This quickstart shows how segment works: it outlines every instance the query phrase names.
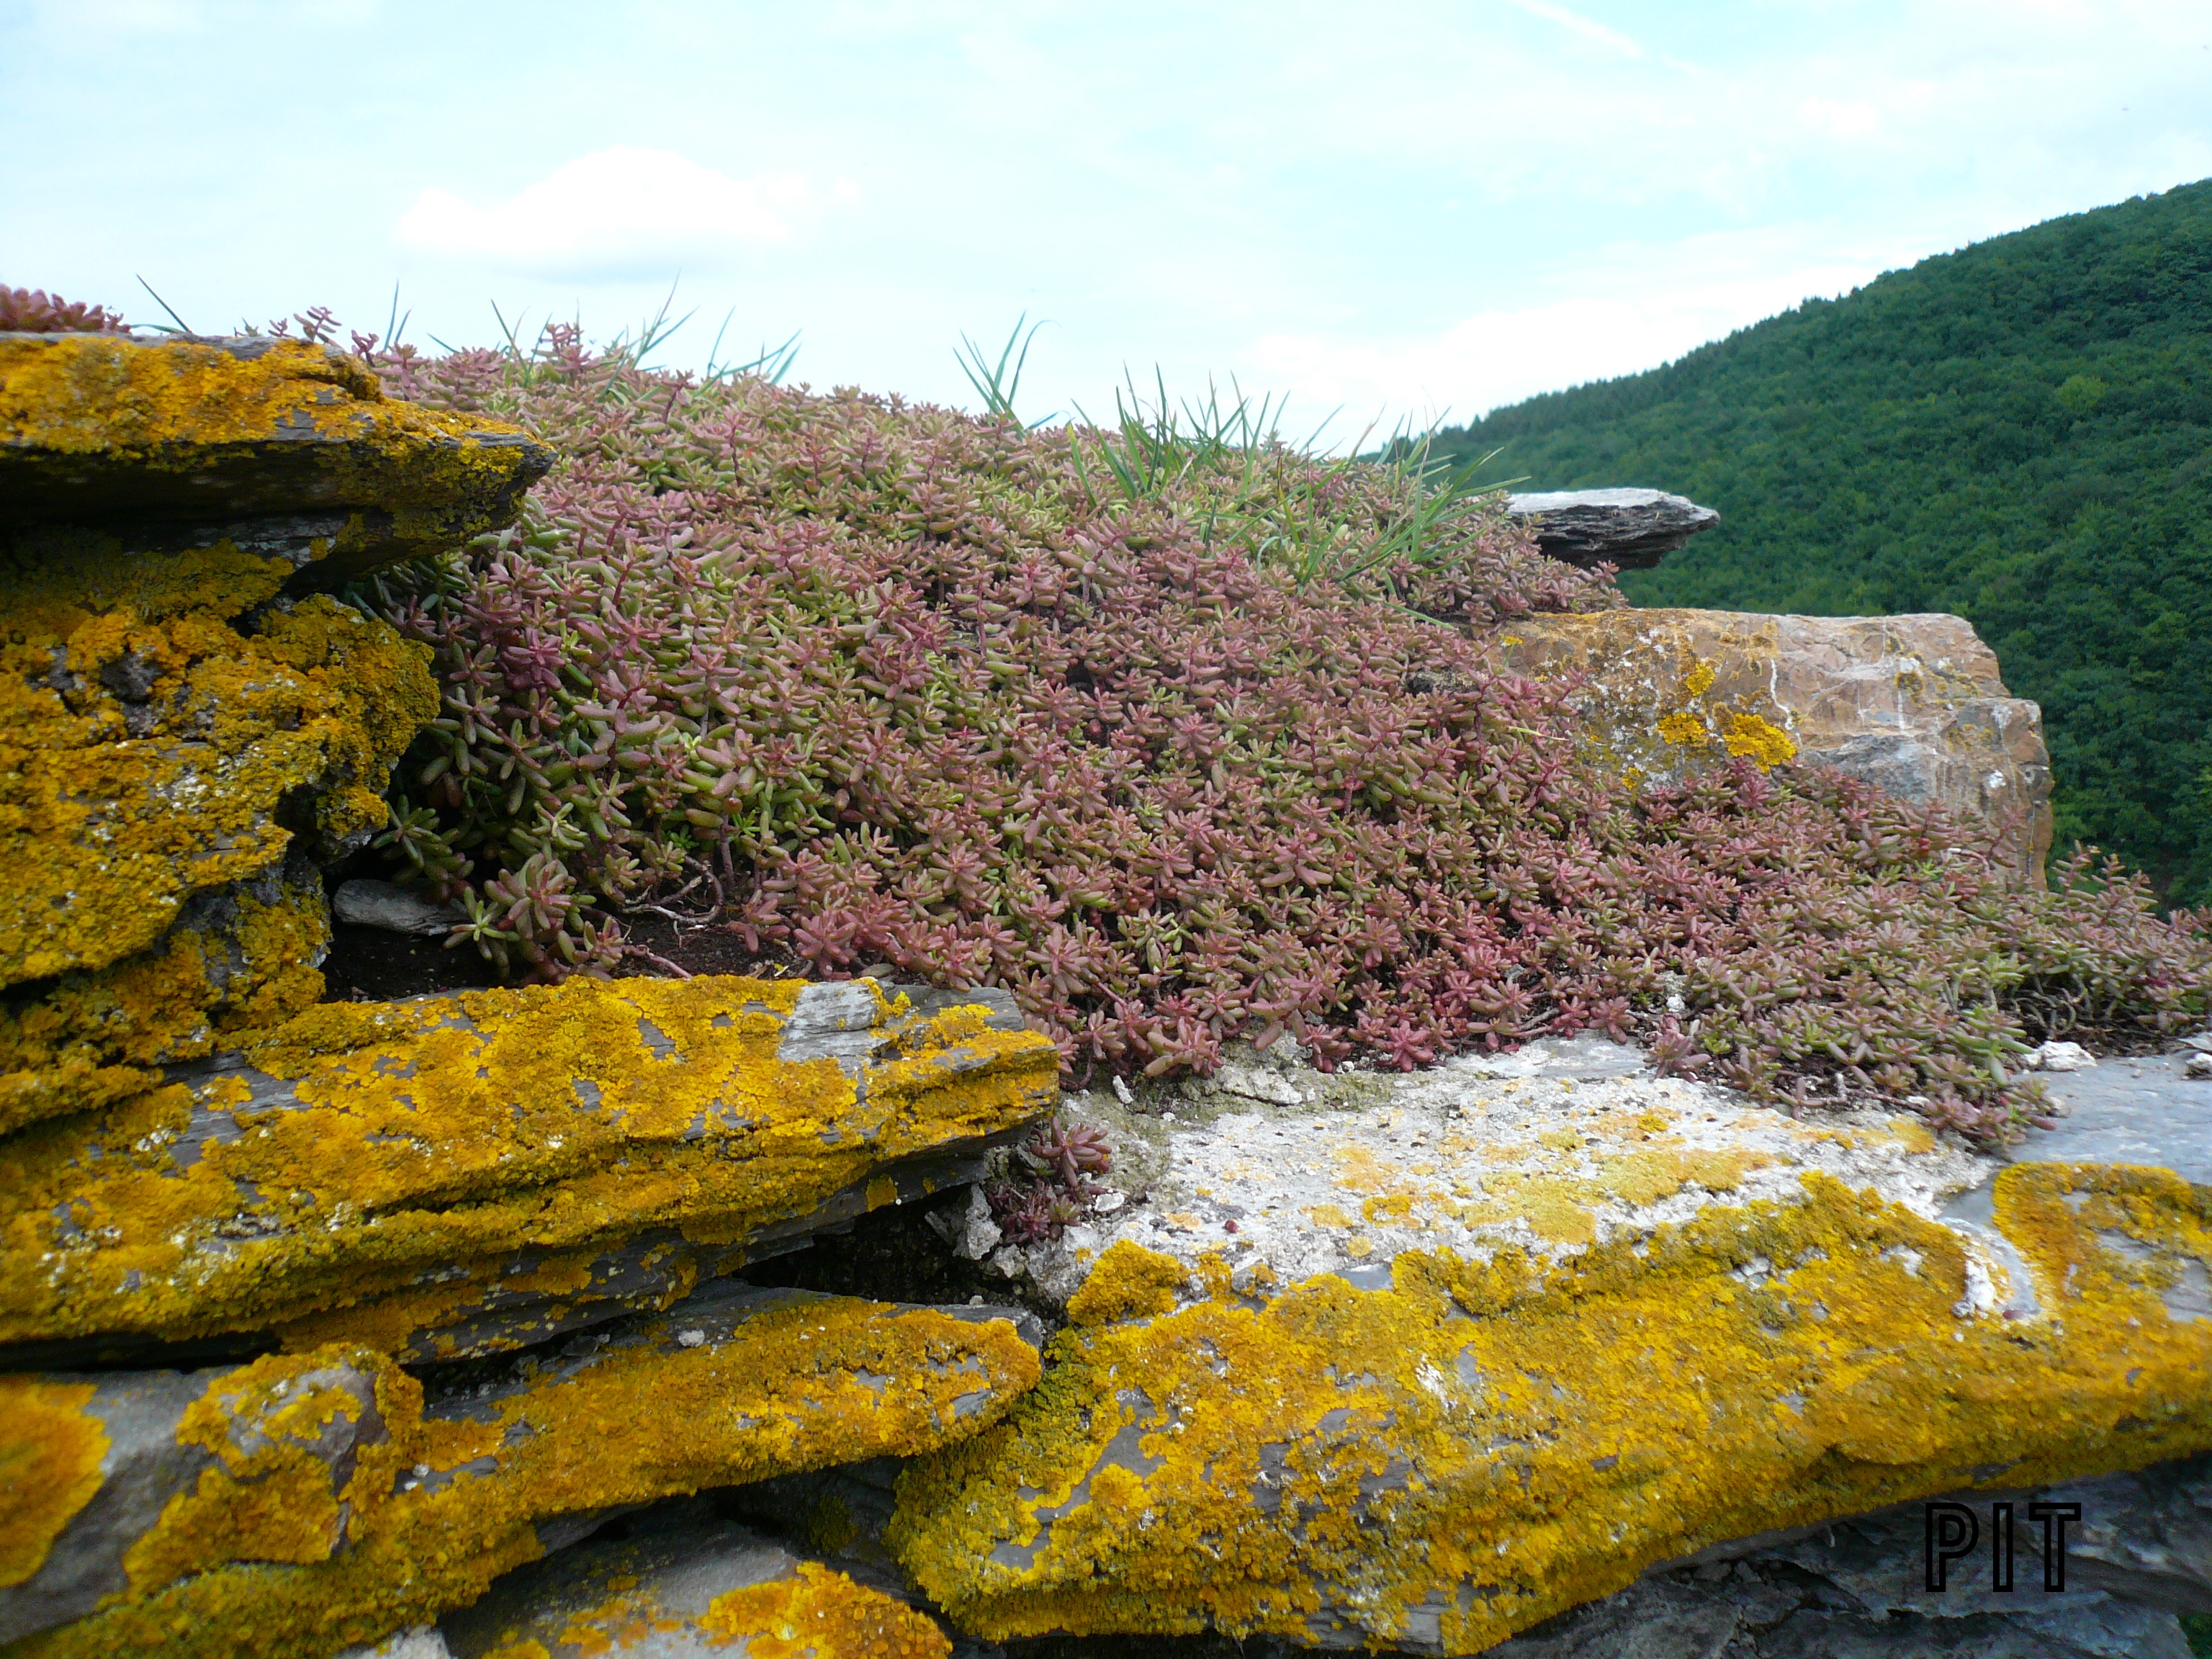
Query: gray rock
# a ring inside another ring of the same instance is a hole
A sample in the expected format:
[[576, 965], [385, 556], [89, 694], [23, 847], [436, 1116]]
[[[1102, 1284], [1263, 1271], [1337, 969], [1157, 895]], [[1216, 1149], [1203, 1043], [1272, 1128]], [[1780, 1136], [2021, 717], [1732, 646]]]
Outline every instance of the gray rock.
[[[343, 1315], [383, 1300], [379, 1343], [406, 1301], [421, 1318], [400, 1345], [413, 1357], [453, 1357], [543, 1340], [580, 1304], [663, 1305], [678, 1286], [847, 1224], [866, 1211], [975, 1180], [988, 1151], [1020, 1135], [1056, 1098], [1057, 1056], [1043, 1037], [987, 1043], [930, 1036], [931, 1001], [853, 1030], [853, 1012], [872, 994], [847, 984], [804, 986], [790, 1020], [750, 998], [747, 981], [585, 982], [509, 993], [492, 1008], [456, 995], [362, 1006], [360, 1043], [276, 1076], [234, 1056], [172, 1073], [193, 1091], [189, 1113], [156, 1138], [112, 1146], [103, 1118], [86, 1113], [38, 1148], [13, 1191], [0, 1190], [0, 1215], [37, 1206], [27, 1231], [82, 1287], [58, 1315], [0, 1309], [22, 1336], [0, 1351], [9, 1370], [74, 1369], [128, 1359], [168, 1338], [283, 1326], [296, 1346], [355, 1334]], [[75, 1195], [101, 1204], [109, 1184], [143, 1170], [177, 1192], [204, 1162], [229, 1171], [222, 1186], [200, 1182], [201, 1209], [172, 1231], [184, 1251], [172, 1279], [197, 1329], [150, 1328], [146, 1298], [100, 1264], [104, 1253], [131, 1248], [127, 1230], [83, 1231], [71, 1218]], [[734, 1086], [675, 1115], [647, 1067], [702, 1066], [712, 1079], [771, 1059], [790, 1064], [830, 1057], [859, 1072], [849, 1099], [825, 1108], [818, 1133], [842, 1184], [807, 1185], [803, 1147], [764, 1152], [759, 1109]], [[636, 1009], [635, 1039], [571, 1075], [567, 1090], [486, 1093], [487, 1066], [526, 1051], [573, 996]], [[637, 1201], [605, 1224], [553, 1224], [572, 1193], [641, 1157], [656, 1160], [659, 1209]], [[338, 1114], [317, 1093], [317, 1079], [356, 1067], [368, 1053], [404, 1083]], [[374, 1179], [388, 1183], [375, 1211], [303, 1217], [287, 1193]], [[646, 1008], [723, 997], [726, 1002], [687, 1053], [645, 1015]], [[424, 1124], [420, 1102], [479, 1097], [503, 1146], [489, 1152], [475, 1126]], [[540, 1295], [507, 1282], [543, 1264], [569, 1271], [588, 1263], [599, 1283]], [[945, 998], [984, 1005], [993, 1032], [1024, 1032], [1005, 993]], [[270, 1115], [299, 1112], [319, 1126], [313, 1134], [273, 1139]], [[395, 1255], [392, 1229], [413, 1241]]]
[[[445, 1618], [441, 1627], [453, 1659], [477, 1659], [515, 1644], [535, 1641], [551, 1659], [609, 1654], [639, 1659], [737, 1659], [750, 1650], [747, 1636], [770, 1634], [766, 1629], [750, 1631], [715, 1602], [734, 1591], [781, 1584], [806, 1594], [801, 1571], [808, 1556], [719, 1516], [705, 1499], [665, 1505], [609, 1528], [597, 1537], [501, 1577], [474, 1606]], [[885, 1590], [848, 1579], [830, 1585], [844, 1606], [882, 1620], [887, 1651], [900, 1634], [911, 1638], [928, 1628], [928, 1616]]]
[[374, 1644], [360, 1645], [345, 1650], [337, 1659], [453, 1659], [440, 1632], [433, 1626], [417, 1626], [396, 1632]]
[[404, 935], [441, 939], [468, 919], [456, 905], [435, 903], [389, 881], [363, 878], [341, 884], [331, 899], [337, 921]]
[[1627, 569], [1656, 566], [1666, 554], [1681, 548], [1691, 537], [1719, 524], [1719, 514], [1681, 496], [1650, 489], [1616, 488], [1514, 495], [1508, 498], [1508, 514], [1516, 520], [1533, 520], [1540, 548], [1548, 556], [1585, 568], [1603, 562]]
[[2166, 1169], [2197, 1184], [2212, 1184], [2212, 1090], [2184, 1074], [2188, 1055], [2164, 1054], [2133, 1057], [2107, 1057], [2094, 1066], [2039, 1078], [2064, 1114], [2052, 1129], [2031, 1128], [2009, 1156], [2016, 1162], [2145, 1164]]
[[[0, 1589], [0, 1644], [81, 1617], [106, 1595], [129, 1585], [124, 1560], [130, 1549], [155, 1527], [171, 1498], [196, 1488], [203, 1472], [217, 1465], [214, 1451], [178, 1438], [179, 1423], [190, 1405], [219, 1390], [233, 1370], [218, 1368], [187, 1373], [169, 1370], [46, 1378], [60, 1383], [91, 1383], [95, 1392], [82, 1410], [101, 1422], [109, 1442], [100, 1465], [101, 1486], [58, 1534], [37, 1572], [23, 1583]], [[357, 1449], [386, 1439], [372, 1376], [346, 1365], [313, 1370], [295, 1380], [291, 1401], [305, 1388], [350, 1395], [356, 1409], [330, 1414], [320, 1439], [307, 1449], [327, 1468], [334, 1493], [350, 1479]], [[255, 1416], [234, 1416], [228, 1435], [234, 1452], [250, 1456], [265, 1443]]]
[[281, 343], [266, 337], [104, 337], [88, 349], [82, 336], [9, 334], [6, 343], [18, 355], [70, 352], [76, 404], [65, 410], [33, 407], [27, 435], [0, 441], [0, 512], [10, 523], [64, 522], [161, 526], [328, 514], [343, 527], [324, 544], [301, 586], [331, 586], [391, 561], [442, 551], [514, 521], [524, 491], [550, 469], [552, 451], [518, 431], [468, 430], [464, 423], [386, 398], [366, 367], [335, 347], [289, 347], [295, 360], [267, 381], [276, 410], [187, 410], [160, 441], [134, 441], [125, 400], [133, 360], [166, 359], [179, 372], [267, 358]]

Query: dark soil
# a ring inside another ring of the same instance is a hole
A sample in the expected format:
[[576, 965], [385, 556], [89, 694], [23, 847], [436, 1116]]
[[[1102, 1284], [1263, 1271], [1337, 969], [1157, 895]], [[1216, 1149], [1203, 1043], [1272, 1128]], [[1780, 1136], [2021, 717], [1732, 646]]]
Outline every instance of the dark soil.
[[[428, 993], [474, 988], [500, 984], [496, 969], [467, 942], [450, 948], [442, 942], [341, 923], [334, 926], [331, 949], [323, 966], [326, 1000], [395, 1000]], [[803, 960], [781, 947], [763, 952], [749, 951], [741, 939], [719, 925], [682, 926], [665, 916], [645, 914], [623, 918], [624, 939], [640, 950], [614, 969], [615, 976], [669, 976], [670, 964], [689, 975], [738, 975], [769, 979], [812, 976]]]
[[1058, 1311], [1036, 1302], [1010, 1281], [957, 1255], [926, 1219], [930, 1211], [942, 1206], [965, 1206], [967, 1188], [962, 1187], [930, 1205], [911, 1204], [887, 1207], [855, 1218], [848, 1232], [818, 1235], [806, 1248], [748, 1265], [737, 1275], [752, 1285], [791, 1287], [884, 1301], [950, 1305], [965, 1304], [979, 1296], [986, 1304], [1029, 1306], [1053, 1329], [1063, 1322]]

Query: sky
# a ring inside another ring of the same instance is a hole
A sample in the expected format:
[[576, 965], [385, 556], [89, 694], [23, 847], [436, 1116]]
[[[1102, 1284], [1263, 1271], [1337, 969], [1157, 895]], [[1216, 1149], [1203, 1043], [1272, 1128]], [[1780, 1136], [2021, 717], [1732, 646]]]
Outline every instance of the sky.
[[1117, 385], [1288, 397], [1285, 434], [1341, 447], [1366, 432], [1465, 420], [1534, 393], [1650, 368], [1739, 326], [1986, 236], [2212, 175], [2212, 0], [1363, 0], [1362, 4], [787, 0], [710, 3], [475, 0], [0, 0], [0, 281], [120, 307], [133, 323], [167, 322], [142, 280], [197, 331], [224, 331], [322, 304], [355, 328], [384, 333], [398, 307], [416, 343], [488, 344], [560, 317], [604, 339], [673, 303], [692, 317], [658, 359], [679, 368], [738, 362], [796, 334], [793, 380], [976, 407], [955, 354], [966, 337], [997, 353], [1022, 317], [1036, 325], [1016, 404], [1024, 417], [1111, 413]]

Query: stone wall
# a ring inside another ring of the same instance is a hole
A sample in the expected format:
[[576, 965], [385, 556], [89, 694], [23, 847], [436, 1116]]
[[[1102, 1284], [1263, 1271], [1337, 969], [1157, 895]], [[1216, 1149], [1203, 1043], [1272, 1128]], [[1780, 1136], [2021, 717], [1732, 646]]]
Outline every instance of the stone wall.
[[[348, 576], [501, 526], [550, 459], [523, 434], [395, 404], [345, 356], [298, 343], [0, 335], [0, 1650], [9, 1659], [141, 1653], [325, 1659], [359, 1643], [396, 1659], [696, 1653], [1011, 1658], [1027, 1638], [1134, 1637], [1153, 1653], [1356, 1650], [1512, 1656], [2181, 1655], [2178, 1613], [2212, 1609], [2201, 1514], [2212, 1426], [2205, 1085], [2178, 1057], [2057, 1079], [2073, 1115], [2006, 1159], [1948, 1143], [1917, 1121], [1863, 1110], [1802, 1121], [1589, 1036], [1389, 1077], [1316, 1071], [1285, 1041], [1194, 1081], [1060, 1097], [1058, 1054], [1000, 993], [734, 978], [587, 980], [368, 1003], [323, 1001], [324, 868], [379, 829], [387, 773], [439, 698], [419, 651], [334, 596]], [[1991, 856], [2030, 881], [2048, 838], [2048, 776], [2033, 715], [1954, 617], [1843, 621], [1631, 611], [1521, 622], [1492, 641], [1501, 666], [1571, 679], [1592, 744], [1632, 789], [1724, 762], [1828, 762], [1990, 825]], [[2072, 1601], [1912, 1594], [1914, 1504], [2081, 1504]], [[977, 1185], [1009, 1157], [1091, 1172], [1110, 1145], [1110, 1170], [1058, 1239], [1007, 1241]], [[868, 1273], [998, 1291], [889, 1300], [854, 1279]]]

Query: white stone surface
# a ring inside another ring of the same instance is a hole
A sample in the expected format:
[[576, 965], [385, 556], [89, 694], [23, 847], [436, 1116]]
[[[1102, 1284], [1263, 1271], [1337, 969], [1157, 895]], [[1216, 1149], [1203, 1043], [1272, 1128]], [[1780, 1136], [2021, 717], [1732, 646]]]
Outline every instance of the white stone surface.
[[2055, 1040], [2045, 1042], [2028, 1054], [2028, 1064], [2033, 1069], [2059, 1073], [2069, 1073], [2095, 1066], [2098, 1063], [2097, 1059], [2079, 1043]]
[[[1443, 1250], [1483, 1261], [1510, 1246], [1558, 1262], [1623, 1236], [1641, 1237], [1713, 1205], [1799, 1199], [1805, 1175], [1816, 1170], [1935, 1218], [1952, 1196], [1988, 1181], [2000, 1164], [1940, 1139], [1911, 1115], [1866, 1111], [1791, 1117], [1720, 1087], [1652, 1077], [1635, 1050], [1589, 1038], [1526, 1045], [1517, 1054], [1461, 1060], [1416, 1073], [1322, 1073], [1241, 1055], [1211, 1078], [1127, 1110], [1097, 1093], [1069, 1095], [1065, 1113], [1104, 1128], [1118, 1151], [1109, 1184], [1121, 1202], [1048, 1244], [998, 1249], [992, 1265], [1059, 1299], [1073, 1294], [1104, 1250], [1125, 1238], [1193, 1267], [1216, 1254], [1239, 1290], [1285, 1285], [1328, 1272], [1362, 1284], [1386, 1284], [1390, 1261], [1403, 1250]], [[2000, 1306], [2009, 1289], [2006, 1265], [1969, 1236], [1990, 1303]]]

